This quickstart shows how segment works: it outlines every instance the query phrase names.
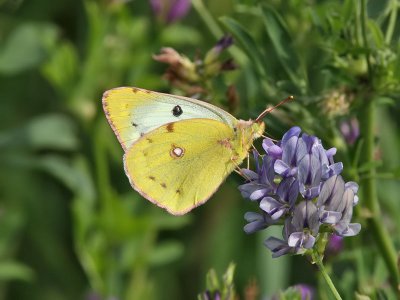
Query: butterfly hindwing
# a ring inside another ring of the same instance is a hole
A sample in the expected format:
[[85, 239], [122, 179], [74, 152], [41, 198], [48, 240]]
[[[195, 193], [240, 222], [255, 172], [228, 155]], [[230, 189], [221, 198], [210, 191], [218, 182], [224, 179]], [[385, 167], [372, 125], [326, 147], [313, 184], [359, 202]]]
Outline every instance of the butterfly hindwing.
[[103, 107], [109, 122], [124, 150], [127, 151], [133, 143], [142, 136], [163, 125], [170, 123], [188, 119], [203, 118], [219, 121], [232, 127], [237, 120], [227, 112], [215, 106], [205, 102], [189, 98], [165, 94], [132, 87], [120, 87], [105, 92], [103, 96]]
[[234, 152], [231, 143], [234, 138], [234, 130], [223, 122], [207, 119], [190, 119], [166, 124], [148, 133], [133, 144], [125, 154], [124, 159], [125, 171], [130, 180], [132, 186], [147, 199], [168, 210], [172, 214], [179, 215], [183, 214], [206, 201], [212, 195], [227, 176], [243, 158], [233, 163], [232, 159]]

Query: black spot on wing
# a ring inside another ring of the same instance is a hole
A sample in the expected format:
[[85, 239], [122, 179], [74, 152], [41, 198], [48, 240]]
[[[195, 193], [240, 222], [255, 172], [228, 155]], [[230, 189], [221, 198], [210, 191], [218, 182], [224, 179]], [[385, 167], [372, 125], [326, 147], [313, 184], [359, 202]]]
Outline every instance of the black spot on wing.
[[175, 117], [179, 117], [183, 112], [182, 108], [178, 105], [176, 105], [172, 110], [172, 112]]

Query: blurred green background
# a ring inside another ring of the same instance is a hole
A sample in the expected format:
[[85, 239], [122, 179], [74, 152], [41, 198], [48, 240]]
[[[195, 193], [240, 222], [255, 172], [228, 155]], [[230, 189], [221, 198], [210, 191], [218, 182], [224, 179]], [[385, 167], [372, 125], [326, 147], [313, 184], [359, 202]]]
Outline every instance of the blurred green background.
[[[176, 86], [172, 87], [163, 76], [167, 66], [151, 58], [165, 46], [172, 47], [192, 60], [203, 56], [226, 33], [233, 35], [235, 44], [223, 53], [224, 58], [232, 58], [238, 66], [236, 70], [219, 74], [207, 81], [208, 94], [218, 104], [244, 119], [255, 118], [265, 107], [293, 94], [297, 99], [266, 118], [268, 136], [278, 139], [290, 126], [297, 125], [310, 134], [317, 134], [327, 146], [338, 148], [337, 160], [345, 163], [345, 179], [359, 181], [362, 189], [369, 185], [376, 186], [381, 208], [379, 219], [390, 237], [393, 249], [399, 249], [400, 209], [400, 145], [399, 114], [400, 84], [399, 1], [311, 1], [193, 0], [189, 12], [173, 22], [168, 22], [163, 14], [157, 16], [149, 1], [89, 0], [0, 0], [0, 299], [195, 299], [205, 288], [205, 274], [212, 267], [221, 275], [231, 261], [236, 263], [235, 286], [242, 299], [249, 299], [244, 290], [253, 282], [258, 286], [259, 298], [269, 296], [293, 284], [306, 283], [320, 290], [320, 299], [329, 299], [317, 270], [303, 257], [284, 257], [273, 260], [262, 242], [270, 234], [280, 235], [279, 228], [248, 236], [243, 231], [245, 211], [256, 211], [256, 205], [242, 199], [236, 187], [244, 182], [238, 175], [231, 175], [209, 202], [183, 217], [174, 217], [142, 198], [132, 190], [123, 170], [122, 159], [123, 152], [108, 124], [102, 109], [101, 98], [105, 90], [119, 86], [134, 86], [169, 93], [183, 93]], [[346, 240], [344, 251], [327, 262], [345, 299], [354, 299], [355, 291], [375, 299], [382, 295], [396, 297], [390, 287], [388, 264], [379, 254], [381, 249], [368, 224], [370, 213], [361, 196], [355, 220], [363, 224], [362, 235]], [[351, 144], [340, 131], [341, 124], [359, 119], [361, 136]], [[373, 130], [374, 158], [363, 157], [367, 142], [366, 134]], [[374, 99], [373, 122], [365, 116], [363, 100]], [[230, 85], [236, 87], [237, 97], [233, 108], [224, 94]]]

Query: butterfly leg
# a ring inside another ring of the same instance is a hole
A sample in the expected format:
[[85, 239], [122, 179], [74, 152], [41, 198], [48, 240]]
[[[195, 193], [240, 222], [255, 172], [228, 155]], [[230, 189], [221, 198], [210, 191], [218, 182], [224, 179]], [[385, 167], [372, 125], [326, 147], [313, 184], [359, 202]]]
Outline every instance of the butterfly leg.
[[[244, 178], [244, 179], [249, 180], [251, 179], [249, 178], [243, 173], [241, 168], [240, 167], [233, 158], [231, 160], [232, 162], [235, 166], [234, 172], [235, 172]], [[249, 169], [249, 166], [246, 168]], [[249, 156], [250, 155], [246, 156], [249, 157]]]

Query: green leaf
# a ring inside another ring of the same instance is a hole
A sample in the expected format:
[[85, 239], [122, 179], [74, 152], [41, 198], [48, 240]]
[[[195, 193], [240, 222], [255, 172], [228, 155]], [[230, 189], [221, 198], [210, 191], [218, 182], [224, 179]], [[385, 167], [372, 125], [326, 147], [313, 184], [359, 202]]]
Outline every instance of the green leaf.
[[396, 106], [396, 101], [392, 98], [382, 96], [378, 98], [376, 98], [376, 101], [377, 105], [387, 106], [394, 107]]
[[48, 62], [43, 65], [42, 71], [45, 77], [56, 87], [62, 91], [63, 91], [66, 96], [71, 90], [79, 77], [78, 76], [78, 63], [79, 65], [78, 55], [76, 50], [72, 44], [68, 42], [63, 42], [49, 50], [51, 56]]
[[75, 124], [72, 119], [64, 115], [58, 114], [48, 114], [46, 115], [38, 116], [19, 128], [3, 132], [0, 132], [0, 148], [5, 147], [3, 148], [23, 147], [24, 149], [37, 150], [48, 149], [69, 151], [76, 150], [78, 147], [79, 141], [77, 137], [77, 129]]
[[385, 45], [385, 41], [384, 36], [378, 24], [374, 21], [370, 19], [369, 19], [367, 23], [369, 33], [370, 33], [376, 48], [383, 48]]
[[299, 76], [297, 76], [293, 70], [299, 68], [300, 64], [297, 58], [297, 53], [293, 50], [292, 43], [293, 42], [288, 31], [285, 23], [281, 16], [273, 9], [271, 7], [264, 5], [266, 6], [262, 6], [263, 20], [265, 27], [267, 33], [272, 43], [274, 49], [281, 64], [287, 75], [300, 91], [303, 89], [304, 84], [304, 80], [301, 80]]
[[169, 242], [164, 242], [157, 245], [157, 247], [151, 252], [150, 259], [149, 257], [150, 261], [153, 265], [160, 265], [168, 263], [176, 260], [183, 255], [184, 249], [182, 243], [175, 241], [167, 241]]
[[50, 114], [42, 116], [36, 118], [29, 123], [26, 128], [26, 133], [27, 143], [33, 148], [40, 149], [45, 148], [49, 148], [63, 150], [73, 150], [77, 149], [79, 143], [77, 138], [75, 125], [71, 119], [63, 115], [53, 114]]
[[12, 32], [0, 50], [0, 74], [13, 75], [35, 67], [39, 65], [42, 62], [46, 55], [45, 46], [56, 39], [57, 31], [52, 25], [45, 24], [23, 23]]
[[93, 199], [95, 196], [95, 189], [92, 180], [82, 167], [80, 166], [81, 162], [78, 159], [75, 165], [71, 164], [71, 162], [64, 158], [60, 156], [54, 155], [47, 155], [42, 157], [37, 160], [37, 167], [43, 171], [47, 172], [56, 178], [68, 188], [73, 192], [77, 194], [86, 199]]
[[17, 280], [30, 281], [33, 279], [34, 275], [32, 270], [26, 266], [18, 262], [10, 260], [6, 261], [1, 261], [0, 264], [0, 281], [13, 280]]

